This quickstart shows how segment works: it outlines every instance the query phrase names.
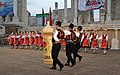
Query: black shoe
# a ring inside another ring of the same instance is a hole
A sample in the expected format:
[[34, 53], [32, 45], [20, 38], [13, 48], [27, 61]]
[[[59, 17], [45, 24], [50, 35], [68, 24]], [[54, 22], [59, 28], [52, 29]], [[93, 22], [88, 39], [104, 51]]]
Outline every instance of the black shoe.
[[81, 61], [82, 57], [81, 55], [79, 58], [79, 63]]
[[75, 66], [76, 62], [73, 58], [72, 63], [73, 66], [74, 64]]
[[93, 52], [93, 54], [97, 54], [97, 52]]
[[56, 67], [53, 66], [49, 69], [53, 70], [56, 70]]
[[64, 66], [62, 65], [61, 64], [59, 72], [60, 71], [62, 70]]
[[89, 51], [84, 51], [84, 53], [87, 53]]
[[73, 60], [73, 65], [77, 64], [76, 63], [76, 60]]
[[103, 55], [106, 55], [108, 53], [103, 53]]
[[68, 63], [66, 63], [65, 66], [70, 66], [70, 64]]
[[75, 61], [74, 58], [71, 62], [71, 66], [69, 67], [73, 67], [75, 65]]

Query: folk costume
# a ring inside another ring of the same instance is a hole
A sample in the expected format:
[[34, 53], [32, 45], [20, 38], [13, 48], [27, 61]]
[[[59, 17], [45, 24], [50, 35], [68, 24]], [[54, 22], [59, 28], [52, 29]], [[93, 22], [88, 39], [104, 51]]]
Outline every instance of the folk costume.
[[80, 58], [79, 59], [79, 63], [80, 62], [82, 58], [83, 57], [78, 54], [78, 52], [79, 48], [80, 50], [81, 45], [80, 44], [82, 36], [82, 33], [80, 32], [82, 29], [81, 25], [80, 27], [79, 25], [76, 32], [75, 31], [76, 37], [76, 38], [74, 50], [74, 63], [76, 63], [76, 57]]
[[[65, 66], [71, 66], [71, 67], [75, 65], [75, 61], [73, 60], [72, 53], [74, 56], [74, 44], [76, 39], [76, 35], [74, 31], [73, 32], [74, 25], [71, 23], [69, 26], [69, 30], [66, 30], [65, 34], [66, 38], [65, 37], [66, 43], [66, 51], [67, 61], [65, 65]], [[70, 64], [71, 64], [72, 65], [70, 65]]]
[[52, 42], [53, 44], [52, 48], [52, 52], [53, 66], [49, 69], [56, 70], [56, 65], [58, 64], [60, 69], [58, 70], [61, 71], [62, 70], [64, 66], [63, 65], [58, 58], [59, 53], [61, 46], [60, 40], [65, 36], [62, 35], [61, 37], [61, 35], [63, 32], [60, 27], [61, 27], [61, 22], [57, 21], [56, 24], [56, 29], [53, 34]]

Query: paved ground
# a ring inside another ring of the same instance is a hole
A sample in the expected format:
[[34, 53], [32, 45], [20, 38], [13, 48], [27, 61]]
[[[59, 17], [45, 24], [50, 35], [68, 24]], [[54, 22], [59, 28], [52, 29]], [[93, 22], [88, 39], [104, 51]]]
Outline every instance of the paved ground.
[[[83, 57], [82, 61], [77, 63], [74, 67], [67, 67], [65, 66], [62, 71], [59, 71], [59, 67], [57, 70], [50, 70], [51, 65], [49, 65], [43, 64], [43, 51], [37, 50], [25, 50], [15, 49], [11, 49], [8, 47], [0, 47], [0, 75], [120, 75], [120, 50], [109, 50], [108, 54], [103, 56], [102, 51], [100, 51], [99, 49], [98, 54], [92, 54], [92, 53], [90, 50], [88, 53], [84, 53], [83, 50], [80, 53]], [[65, 53], [65, 51], [61, 50], [60, 55], [61, 62], [65, 64], [66, 60]]]

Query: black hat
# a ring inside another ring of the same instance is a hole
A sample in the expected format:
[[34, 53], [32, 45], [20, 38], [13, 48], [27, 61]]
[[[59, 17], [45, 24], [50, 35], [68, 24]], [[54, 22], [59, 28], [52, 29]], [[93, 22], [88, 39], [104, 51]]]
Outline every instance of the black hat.
[[70, 23], [69, 28], [73, 29], [74, 28], [74, 24]]
[[82, 26], [78, 26], [77, 28], [80, 32], [82, 30]]
[[60, 26], [61, 28], [61, 22], [60, 21], [56, 21], [56, 25]]

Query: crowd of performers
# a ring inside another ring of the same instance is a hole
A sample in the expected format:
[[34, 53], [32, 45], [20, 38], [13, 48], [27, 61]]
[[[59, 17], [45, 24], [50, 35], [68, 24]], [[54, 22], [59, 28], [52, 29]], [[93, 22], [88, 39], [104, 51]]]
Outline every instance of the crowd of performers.
[[[74, 30], [74, 24], [71, 23], [68, 27], [68, 29], [63, 30], [61, 27], [61, 22], [57, 21], [55, 27], [56, 29], [53, 34], [53, 38], [52, 42], [53, 42], [52, 50], [52, 54], [53, 64], [51, 68], [49, 69], [56, 70], [56, 65], [59, 65], [60, 71], [62, 70], [64, 66], [70, 66], [71, 67], [75, 65], [76, 63], [76, 58], [77, 56], [80, 62], [82, 58], [81, 54], [80, 56], [78, 52], [78, 51], [81, 47], [85, 48], [85, 53], [86, 51], [87, 53], [87, 49], [86, 48], [91, 47], [92, 50], [93, 48], [93, 52], [94, 54], [96, 53], [96, 49], [99, 47], [102, 49], [103, 49], [103, 53], [105, 54], [107, 53], [108, 43], [108, 35], [106, 33], [106, 29], [103, 33], [103, 35], [99, 36], [98, 37], [97, 30], [93, 30], [93, 31], [94, 32], [90, 33], [85, 30], [83, 30], [81, 26], [78, 26], [76, 30]], [[65, 64], [65, 65], [62, 64], [58, 58], [59, 52], [62, 45], [65, 46], [67, 60]], [[101, 45], [99, 46], [98, 41], [100, 38], [102, 41]]]
[[12, 47], [10, 48], [14, 48], [19, 49], [17, 48], [24, 49], [34, 49], [32, 48], [37, 49], [40, 47], [43, 48], [43, 36], [40, 32], [36, 31], [30, 31], [32, 32], [27, 31], [23, 32], [21, 31], [18, 33], [14, 33], [12, 32], [8, 37], [9, 45]]
[[[76, 41], [79, 41], [82, 48], [85, 48], [85, 51], [83, 52], [88, 52], [88, 49], [86, 48], [90, 48], [93, 49], [93, 53], [96, 53], [96, 49], [100, 48], [106, 50], [107, 50], [108, 46], [108, 39], [107, 30], [104, 30], [102, 35], [100, 36], [98, 36], [97, 31], [96, 29], [92, 30], [94, 31], [90, 33], [91, 32], [87, 32], [87, 30], [81, 30], [80, 34], [78, 29], [76, 30], [72, 30], [75, 32], [76, 36]], [[9, 35], [8, 39], [9, 43], [10, 46], [11, 44], [11, 48], [19, 48], [24, 49], [22, 48], [26, 49], [30, 49], [28, 48], [33, 49], [34, 47], [32, 46], [35, 46], [35, 49], [38, 49], [40, 45], [41, 48], [43, 45], [43, 35], [37, 31], [31, 31], [29, 34], [29, 31], [25, 31], [25, 32], [20, 31], [19, 33], [13, 33], [13, 32]], [[67, 34], [68, 36], [68, 34], [67, 30], [63, 30], [66, 36]], [[62, 44], [62, 46], [65, 46], [66, 45], [66, 41], [65, 40]], [[98, 44], [98, 40], [102, 40], [100, 45]], [[103, 52], [106, 54], [106, 51]]]
[[[81, 48], [84, 48], [84, 52], [87, 53], [89, 49], [89, 48], [93, 50], [93, 54], [97, 53], [96, 50], [99, 49], [103, 50], [103, 54], [106, 54], [108, 49], [108, 37], [107, 30], [106, 29], [102, 30], [102, 35], [98, 35], [97, 32], [96, 28], [95, 30], [94, 28], [92, 32], [88, 32], [87, 30], [81, 28], [83, 27], [79, 26], [78, 27], [78, 28], [73, 29], [73, 33], [74, 32], [76, 37], [74, 38], [77, 38], [73, 41], [76, 42], [74, 43], [79, 42]], [[63, 30], [65, 34], [65, 36], [69, 34], [69, 31], [67, 30]], [[66, 42], [62, 43], [63, 46], [67, 45], [66, 44]], [[83, 30], [80, 30], [81, 29]]]
[[[82, 58], [82, 57], [78, 52], [80, 48], [84, 48], [85, 49], [84, 52], [88, 52], [88, 49], [86, 48], [90, 48], [92, 49], [94, 54], [98, 52], [95, 51], [99, 48], [103, 49], [103, 54], [106, 54], [107, 53], [108, 45], [108, 35], [106, 30], [103, 30], [103, 34], [101, 36], [97, 34], [97, 30], [95, 29], [91, 32], [86, 32], [88, 31], [81, 28], [83, 27], [79, 26], [76, 28], [75, 29], [74, 24], [71, 23], [68, 27], [69, 28], [63, 29], [61, 27], [61, 22], [57, 21], [55, 27], [55, 29], [53, 33], [52, 40], [52, 52], [53, 66], [49, 69], [56, 70], [56, 65], [58, 64], [60, 68], [59, 70], [61, 71], [62, 70], [64, 66], [60, 61], [58, 58], [59, 52], [61, 48], [61, 46], [65, 47], [66, 54], [67, 60], [65, 66], [71, 66], [71, 67], [75, 65], [76, 63], [76, 58], [77, 56], [80, 62]], [[29, 33], [28, 31], [22, 32], [22, 31], [18, 33], [13, 33], [13, 31], [9, 37], [8, 36], [9, 44], [10, 46], [11, 44], [11, 48], [15, 48], [28, 49], [34, 49], [32, 48], [38, 49], [39, 47], [44, 48], [45, 44], [44, 40], [43, 42], [43, 37], [44, 37], [41, 32], [36, 31], [32, 31]], [[101, 40], [101, 44], [99, 46], [98, 40]]]
[[[102, 33], [103, 34], [99, 36], [97, 33], [97, 30], [95, 29], [94, 28], [93, 32], [89, 33], [91, 32], [87, 32], [87, 30], [82, 30], [84, 31], [80, 34], [82, 34], [81, 39], [81, 47], [84, 47], [82, 48], [86, 48], [84, 49], [86, 50], [83, 52], [88, 52], [88, 49], [85, 49], [87, 48], [91, 48], [93, 50], [93, 54], [97, 53], [96, 50], [97, 49], [99, 48], [103, 50], [103, 54], [106, 54], [108, 49], [108, 37], [107, 30], [103, 30]], [[98, 40], [101, 40], [101, 42], [99, 45]]]

